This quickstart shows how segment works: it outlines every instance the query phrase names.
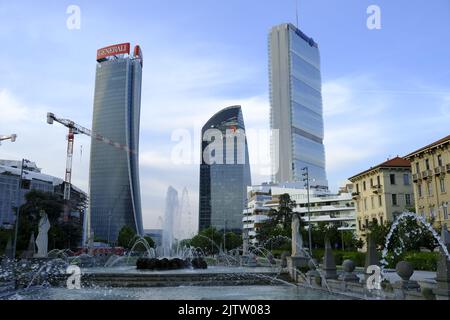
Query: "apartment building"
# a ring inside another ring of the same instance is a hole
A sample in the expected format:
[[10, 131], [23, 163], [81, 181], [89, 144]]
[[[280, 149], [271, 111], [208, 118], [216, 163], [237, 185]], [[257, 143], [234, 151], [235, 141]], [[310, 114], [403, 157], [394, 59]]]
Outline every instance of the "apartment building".
[[411, 162], [412, 178], [414, 186], [415, 202], [416, 212], [426, 218], [428, 221], [433, 222], [434, 226], [440, 228], [444, 224], [450, 225], [448, 205], [450, 201], [450, 135], [446, 137], [413, 152], [405, 157]]
[[359, 239], [365, 240], [368, 225], [372, 222], [383, 224], [396, 218], [395, 216], [414, 207], [414, 196], [411, 178], [411, 165], [409, 160], [400, 157], [396, 157], [362, 172], [348, 179], [353, 183], [353, 198], [356, 203], [357, 235]]

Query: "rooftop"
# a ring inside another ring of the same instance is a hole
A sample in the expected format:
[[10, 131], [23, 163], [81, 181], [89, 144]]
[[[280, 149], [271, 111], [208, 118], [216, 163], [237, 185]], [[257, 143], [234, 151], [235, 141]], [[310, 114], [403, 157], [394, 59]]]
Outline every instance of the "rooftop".
[[369, 168], [369, 169], [364, 171], [349, 178], [349, 180], [351, 180], [359, 176], [369, 172], [376, 169], [385, 168], [397, 168], [399, 167], [410, 168], [411, 165], [409, 160], [407, 160], [404, 158], [397, 156], [396, 158], [390, 159], [374, 167]]
[[428, 145], [417, 150], [407, 155], [405, 158], [409, 158], [415, 155], [423, 152], [431, 148], [433, 148], [443, 144], [449, 143], [450, 141], [450, 135], [449, 135], [445, 137]]

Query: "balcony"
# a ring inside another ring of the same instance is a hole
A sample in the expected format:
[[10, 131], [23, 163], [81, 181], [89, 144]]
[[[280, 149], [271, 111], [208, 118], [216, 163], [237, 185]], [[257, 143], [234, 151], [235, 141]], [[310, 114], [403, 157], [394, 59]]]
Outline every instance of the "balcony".
[[430, 170], [426, 170], [422, 172], [422, 176], [424, 180], [425, 179], [431, 178], [432, 174], [432, 171]]
[[352, 195], [353, 200], [357, 200], [360, 199], [360, 193], [358, 192], [353, 192]]
[[417, 173], [412, 175], [413, 181], [414, 182], [416, 182], [422, 178], [421, 173]]
[[381, 185], [373, 185], [372, 187], [371, 185], [372, 192], [376, 194], [379, 194], [383, 192], [382, 187]]
[[436, 168], [435, 169], [435, 175], [439, 175], [445, 173], [446, 169], [444, 166], [440, 166]]

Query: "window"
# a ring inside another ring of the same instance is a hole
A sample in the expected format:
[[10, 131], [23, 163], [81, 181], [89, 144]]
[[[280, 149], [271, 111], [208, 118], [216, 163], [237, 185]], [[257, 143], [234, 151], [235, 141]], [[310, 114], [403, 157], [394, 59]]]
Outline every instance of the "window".
[[407, 173], [403, 175], [403, 181], [405, 186], [406, 186], [410, 185], [410, 178], [408, 173]]
[[411, 195], [409, 194], [405, 194], [405, 202], [407, 206], [410, 206], [411, 204]]
[[442, 167], [443, 166], [442, 155], [439, 155], [437, 156], [438, 166]]
[[449, 216], [448, 215], [448, 206], [447, 204], [443, 204], [443, 210], [444, 216], [444, 220], [448, 220]]
[[428, 182], [428, 196], [432, 196], [433, 195], [432, 184], [431, 182]]
[[367, 198], [364, 198], [364, 210], [367, 210]]
[[397, 206], [398, 204], [397, 198], [397, 194], [392, 194], [392, 204], [393, 206]]
[[360, 230], [362, 230], [361, 221], [362, 220], [358, 220], [359, 231]]
[[384, 225], [384, 221], [383, 216], [380, 216], [380, 225]]
[[373, 187], [374, 186], [373, 181], [373, 180], [371, 177], [370, 182], [370, 186]]
[[445, 181], [444, 179], [440, 179], [440, 189], [442, 193], [445, 193], [446, 192], [445, 185]]
[[377, 176], [377, 186], [381, 186], [380, 176]]
[[395, 174], [390, 174], [390, 183], [391, 185], [395, 185], [396, 183], [395, 178]]
[[374, 198], [374, 196], [372, 196], [371, 199], [371, 208], [374, 209], [375, 209]]
[[366, 181], [363, 181], [363, 191], [366, 191]]
[[368, 228], [369, 226], [369, 219], [366, 218], [365, 221], [365, 227]]
[[427, 159], [426, 158], [425, 163], [426, 170], [430, 170], [430, 168], [429, 159]]
[[430, 218], [433, 219], [435, 218], [434, 208], [430, 208]]
[[423, 185], [419, 184], [417, 186], [417, 192], [419, 197], [422, 197], [423, 195], [422, 190], [422, 186]]
[[359, 184], [356, 184], [356, 192], [359, 193]]
[[416, 173], [420, 173], [420, 163], [418, 162], [416, 162], [415, 166], [416, 164]]
[[378, 199], [379, 207], [382, 207], [382, 196], [380, 195], [379, 194]]

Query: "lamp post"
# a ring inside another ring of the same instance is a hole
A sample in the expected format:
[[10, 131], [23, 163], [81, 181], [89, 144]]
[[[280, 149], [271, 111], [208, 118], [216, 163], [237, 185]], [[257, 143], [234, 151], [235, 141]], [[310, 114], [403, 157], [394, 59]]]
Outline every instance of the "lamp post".
[[111, 218], [112, 216], [111, 211], [109, 211], [108, 216], [108, 240], [107, 238], [108, 242], [108, 245], [110, 245], [110, 236], [111, 222]]
[[307, 202], [308, 222], [308, 231], [309, 243], [309, 247], [310, 255], [312, 255], [312, 238], [311, 221], [310, 202], [310, 194], [309, 175], [309, 171], [308, 167], [305, 167], [301, 170], [305, 173], [302, 174], [303, 178], [303, 182], [305, 182], [305, 186], [307, 190]]
[[15, 233], [13, 247], [13, 259], [15, 259], [16, 255], [17, 242], [18, 234], [19, 223], [20, 207], [21, 192], [22, 186], [22, 180], [24, 169], [24, 163], [29, 160], [22, 159], [21, 165], [21, 169], [18, 184], [18, 189], [16, 202], [16, 214], [15, 229]]

